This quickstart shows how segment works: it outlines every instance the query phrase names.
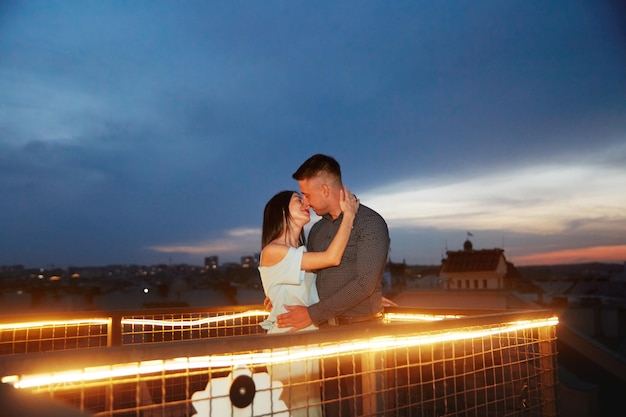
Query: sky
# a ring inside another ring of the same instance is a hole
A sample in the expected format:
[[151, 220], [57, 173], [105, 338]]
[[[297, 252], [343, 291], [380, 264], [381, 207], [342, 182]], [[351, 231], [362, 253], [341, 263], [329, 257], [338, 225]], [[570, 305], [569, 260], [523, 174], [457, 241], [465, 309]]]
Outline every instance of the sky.
[[626, 261], [626, 6], [619, 0], [284, 1], [2, 0], [0, 10], [0, 265], [59, 267], [123, 264], [203, 264], [206, 256], [218, 256], [221, 264], [260, 252], [262, 213], [266, 202], [278, 191], [299, 189], [291, 174], [314, 153], [330, 154], [341, 163], [344, 184], [386, 219], [391, 236], [390, 261], [437, 265], [448, 250], [461, 250], [467, 238], [476, 249], [504, 248], [506, 259], [517, 265]]

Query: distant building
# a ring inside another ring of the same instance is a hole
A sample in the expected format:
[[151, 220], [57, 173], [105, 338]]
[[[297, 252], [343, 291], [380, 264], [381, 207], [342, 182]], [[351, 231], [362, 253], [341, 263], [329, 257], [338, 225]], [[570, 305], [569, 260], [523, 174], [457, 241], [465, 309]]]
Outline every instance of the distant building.
[[449, 290], [506, 290], [511, 289], [515, 280], [520, 276], [514, 265], [506, 260], [503, 249], [496, 248], [492, 249], [474, 250], [472, 242], [468, 239], [464, 243], [464, 249], [460, 251], [446, 251], [447, 258], [443, 259], [439, 276]]
[[98, 278], [106, 276], [106, 271], [104, 267], [68, 267], [68, 273], [71, 277], [76, 278]]
[[0, 274], [8, 276], [19, 276], [24, 274], [24, 269], [23, 265], [19, 264], [15, 264], [17, 265], [0, 265]]
[[209, 269], [213, 270], [218, 269], [219, 265], [219, 257], [217, 256], [209, 256], [204, 258], [205, 269]]
[[523, 279], [514, 265], [506, 260], [503, 249], [474, 250], [472, 242], [468, 238], [464, 243], [462, 251], [446, 251], [447, 257], [443, 259], [439, 270], [427, 269], [423, 271], [424, 275], [416, 281], [415, 285], [408, 286], [393, 297], [393, 301], [402, 307], [412, 308], [475, 309], [501, 310], [512, 309], [536, 308], [534, 301], [519, 295], [516, 290], [523, 287]]
[[249, 256], [243, 256], [240, 258], [241, 260], [240, 266], [244, 268], [254, 268], [258, 267], [259, 263], [259, 256], [247, 255]]

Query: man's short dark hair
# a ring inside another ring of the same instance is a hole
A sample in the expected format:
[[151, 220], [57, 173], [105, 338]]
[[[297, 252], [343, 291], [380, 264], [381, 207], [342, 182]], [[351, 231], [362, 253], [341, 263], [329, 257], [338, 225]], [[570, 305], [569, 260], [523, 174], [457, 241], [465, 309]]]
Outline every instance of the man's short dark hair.
[[309, 158], [292, 174], [292, 178], [298, 181], [312, 178], [316, 176], [321, 172], [325, 172], [338, 178], [341, 184], [341, 170], [340, 165], [333, 157], [322, 154], [315, 154]]

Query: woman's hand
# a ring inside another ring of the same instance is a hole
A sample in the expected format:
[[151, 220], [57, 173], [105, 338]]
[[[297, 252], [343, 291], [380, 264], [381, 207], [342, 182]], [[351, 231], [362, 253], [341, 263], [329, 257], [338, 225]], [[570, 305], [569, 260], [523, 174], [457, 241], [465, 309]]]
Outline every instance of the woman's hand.
[[353, 219], [357, 211], [360, 204], [359, 200], [355, 195], [350, 192], [345, 185], [341, 191], [340, 189], [340, 205], [341, 209], [344, 214], [344, 220], [346, 216]]
[[387, 297], [382, 297], [382, 306], [385, 307], [399, 307], [398, 304], [389, 299], [385, 298]]

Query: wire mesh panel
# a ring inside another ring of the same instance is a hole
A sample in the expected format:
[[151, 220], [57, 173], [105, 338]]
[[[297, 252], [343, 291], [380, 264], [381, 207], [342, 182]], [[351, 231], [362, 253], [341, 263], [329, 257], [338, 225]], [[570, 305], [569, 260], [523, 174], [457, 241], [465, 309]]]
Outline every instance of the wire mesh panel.
[[[398, 348], [389, 351], [385, 358], [387, 381], [386, 408], [395, 410], [393, 415], [428, 416], [534, 416], [555, 415], [557, 381], [556, 376], [555, 332], [545, 335], [547, 339], [540, 338], [538, 329], [524, 329], [507, 333], [453, 341]], [[549, 342], [549, 346], [542, 346], [545, 341]], [[546, 407], [553, 410], [546, 414]]]
[[0, 323], [0, 355], [9, 355], [46, 352], [73, 349], [80, 349], [107, 346], [108, 332], [110, 321], [106, 318], [97, 318], [93, 319], [74, 319]]
[[12, 355], [133, 344], [155, 343], [256, 334], [266, 332], [258, 325], [269, 313], [260, 309], [241, 307], [231, 310], [215, 308], [198, 311], [190, 309], [174, 309], [168, 312], [146, 310], [130, 312], [121, 311], [113, 312], [100, 312], [92, 317], [76, 318], [69, 316], [48, 319], [28, 317], [24, 318], [4, 318], [5, 322], [0, 322], [0, 355]]
[[137, 314], [130, 316], [125, 316], [122, 320], [122, 344], [153, 343], [232, 336], [266, 333], [258, 324], [268, 316], [266, 312], [259, 310], [249, 311], [212, 311], [185, 313], [180, 312], [167, 314]]
[[[439, 323], [413, 324], [355, 325], [317, 331], [267, 335], [250, 335], [234, 338], [214, 338], [147, 345], [143, 350], [111, 349], [105, 359], [101, 356], [91, 358], [93, 365], [73, 371], [63, 370], [37, 375], [21, 374], [2, 379], [17, 387], [49, 395], [96, 416], [291, 416], [333, 415], [338, 416], [558, 416], [556, 342], [556, 318], [528, 312], [528, 317], [505, 314], [486, 317], [443, 320]], [[84, 353], [84, 361], [90, 362], [88, 354]]]

